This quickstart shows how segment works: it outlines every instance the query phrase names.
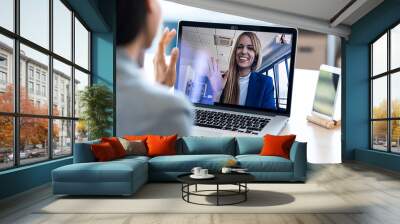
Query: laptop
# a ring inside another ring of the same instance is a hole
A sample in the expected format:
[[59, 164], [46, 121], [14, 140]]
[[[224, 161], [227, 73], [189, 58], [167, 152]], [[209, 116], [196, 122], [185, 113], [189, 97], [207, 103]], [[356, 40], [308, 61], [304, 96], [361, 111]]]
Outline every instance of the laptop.
[[177, 77], [175, 85], [175, 91], [182, 91], [195, 106], [194, 135], [209, 136], [262, 136], [266, 134], [278, 135], [285, 126], [290, 115], [297, 34], [297, 30], [293, 28], [212, 23], [185, 21], [180, 21], [178, 32], [178, 47], [180, 51], [177, 67]]

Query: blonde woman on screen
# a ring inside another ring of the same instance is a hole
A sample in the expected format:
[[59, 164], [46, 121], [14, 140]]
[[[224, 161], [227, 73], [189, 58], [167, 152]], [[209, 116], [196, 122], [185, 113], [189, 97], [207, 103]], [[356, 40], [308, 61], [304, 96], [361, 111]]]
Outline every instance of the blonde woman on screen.
[[274, 97], [274, 85], [271, 77], [260, 74], [255, 70], [261, 65], [261, 44], [259, 39], [254, 32], [243, 32], [238, 37], [233, 49], [230, 57], [228, 70], [225, 73], [221, 74], [218, 66], [218, 62], [212, 56], [210, 64], [210, 71], [207, 75], [213, 91], [214, 102], [225, 104], [239, 105], [249, 107], [269, 109], [276, 109], [276, 101]]

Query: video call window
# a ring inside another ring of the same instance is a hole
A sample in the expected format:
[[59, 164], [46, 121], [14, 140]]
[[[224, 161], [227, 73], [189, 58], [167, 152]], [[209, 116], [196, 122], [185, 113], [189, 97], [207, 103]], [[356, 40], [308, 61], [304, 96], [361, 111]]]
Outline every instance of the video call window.
[[[74, 125], [80, 121], [79, 114], [74, 106], [83, 87], [90, 85], [91, 72], [90, 67], [90, 31], [84, 23], [68, 4], [68, 1], [58, 0], [0, 0], [0, 125], [0, 171], [72, 155], [76, 132], [78, 130], [81, 141], [87, 140], [87, 127], [83, 122], [77, 129]], [[80, 74], [85, 74], [83, 79]]]
[[287, 106], [288, 91], [290, 68], [290, 59], [292, 51], [292, 36], [288, 34], [267, 32], [257, 32], [237, 30], [182, 26], [179, 72], [176, 88], [186, 94], [192, 103], [212, 105], [236, 105], [258, 109], [285, 110]]
[[400, 59], [400, 24], [397, 24], [378, 37], [377, 39], [370, 44], [371, 64], [370, 84], [371, 106], [370, 122], [371, 142], [370, 144], [372, 149], [394, 153], [400, 153], [400, 94], [398, 88], [400, 84]]

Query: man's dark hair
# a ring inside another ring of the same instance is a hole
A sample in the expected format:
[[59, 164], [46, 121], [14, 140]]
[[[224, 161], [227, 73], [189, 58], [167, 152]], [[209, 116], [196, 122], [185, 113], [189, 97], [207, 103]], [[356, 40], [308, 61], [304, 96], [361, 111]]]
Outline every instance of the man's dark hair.
[[135, 39], [139, 33], [144, 27], [146, 22], [147, 12], [146, 4], [146, 0], [117, 0], [117, 24], [116, 39], [116, 43], [118, 46], [125, 45], [129, 43]]

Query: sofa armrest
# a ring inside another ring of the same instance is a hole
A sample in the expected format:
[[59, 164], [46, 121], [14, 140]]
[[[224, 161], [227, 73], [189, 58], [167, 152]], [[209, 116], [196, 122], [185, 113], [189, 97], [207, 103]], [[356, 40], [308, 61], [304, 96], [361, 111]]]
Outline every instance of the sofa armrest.
[[294, 169], [293, 173], [294, 173], [293, 177], [295, 181], [304, 181], [306, 180], [307, 166], [307, 143], [303, 142], [297, 142], [297, 141], [293, 143], [293, 144], [290, 151], [290, 159], [293, 163]]
[[91, 145], [94, 144], [100, 143], [99, 139], [94, 141], [85, 142], [81, 143], [77, 143], [74, 145], [73, 162], [74, 163], [78, 163], [95, 162], [96, 160], [91, 150]]

